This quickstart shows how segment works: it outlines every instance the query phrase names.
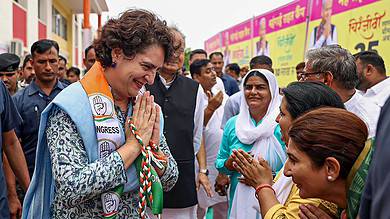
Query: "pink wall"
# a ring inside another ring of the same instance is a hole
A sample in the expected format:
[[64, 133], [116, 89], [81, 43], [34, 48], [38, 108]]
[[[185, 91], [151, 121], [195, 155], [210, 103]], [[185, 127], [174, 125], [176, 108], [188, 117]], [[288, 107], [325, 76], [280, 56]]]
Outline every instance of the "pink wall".
[[39, 21], [38, 24], [38, 37], [39, 41], [41, 39], [46, 39], [47, 37], [47, 32], [46, 28], [47, 28], [45, 24], [41, 23], [41, 21]]
[[23, 9], [18, 5], [14, 3], [13, 6], [13, 38], [22, 40], [25, 47], [27, 44], [27, 15], [25, 10]]

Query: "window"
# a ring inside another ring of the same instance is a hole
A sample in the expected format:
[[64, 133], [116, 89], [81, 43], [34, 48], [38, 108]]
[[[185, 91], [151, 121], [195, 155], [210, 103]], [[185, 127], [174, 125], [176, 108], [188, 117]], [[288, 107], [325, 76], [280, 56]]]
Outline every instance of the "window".
[[27, 9], [27, 1], [29, 0], [15, 0], [13, 1], [17, 3], [25, 9]]
[[52, 32], [56, 34], [66, 40], [67, 40], [67, 22], [66, 18], [59, 13], [57, 9], [53, 7], [52, 10]]
[[75, 19], [75, 32], [74, 30], [75, 34], [75, 42], [78, 43], [79, 37], [79, 25], [77, 17], [77, 15], [74, 15]]
[[40, 0], [38, 0], [38, 18], [41, 19], [42, 19], [42, 7], [41, 9], [42, 5], [42, 1]]
[[38, 18], [42, 21], [46, 22], [47, 17], [46, 12], [47, 0], [38, 0]]

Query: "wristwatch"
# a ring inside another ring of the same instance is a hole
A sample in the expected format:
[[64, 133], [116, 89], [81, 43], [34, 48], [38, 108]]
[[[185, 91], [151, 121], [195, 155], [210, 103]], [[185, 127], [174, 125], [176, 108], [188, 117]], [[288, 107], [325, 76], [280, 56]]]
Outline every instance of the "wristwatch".
[[200, 168], [199, 173], [202, 173], [206, 175], [207, 177], [209, 174], [209, 170], [207, 169], [201, 169]]

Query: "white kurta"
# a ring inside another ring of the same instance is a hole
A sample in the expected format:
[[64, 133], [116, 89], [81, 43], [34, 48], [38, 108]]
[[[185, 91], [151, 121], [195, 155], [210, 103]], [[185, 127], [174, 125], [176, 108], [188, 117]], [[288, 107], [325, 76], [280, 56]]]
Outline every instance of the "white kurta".
[[388, 77], [388, 78], [375, 85], [368, 89], [364, 95], [364, 97], [368, 98], [378, 105], [381, 109], [390, 95], [390, 77]]
[[[212, 87], [212, 92], [216, 94], [219, 91], [224, 91], [222, 92], [226, 93], [225, 88], [223, 82], [221, 78], [217, 77], [216, 79], [217, 81], [216, 85], [214, 85], [213, 89]], [[206, 98], [206, 104], [208, 100]]]
[[363, 120], [366, 124], [369, 130], [369, 138], [375, 136], [377, 124], [380, 112], [380, 107], [371, 100], [362, 96], [362, 95], [357, 92], [355, 92], [355, 93], [351, 98], [351, 99], [344, 103], [345, 106], [347, 110], [353, 113]]
[[[214, 164], [218, 153], [222, 138], [223, 134], [223, 130], [221, 128], [221, 123], [224, 111], [224, 106], [228, 97], [225, 92], [223, 101], [221, 105], [213, 114], [208, 123], [204, 128], [203, 135], [206, 153], [207, 167], [209, 171], [209, 176], [208, 176], [211, 186], [214, 186], [216, 178], [218, 174], [218, 170], [216, 169]], [[215, 193], [213, 197], [208, 197], [205, 191], [201, 185], [198, 194], [198, 204], [200, 208], [206, 209], [218, 203], [227, 202], [226, 196], [220, 196]], [[202, 98], [204, 98], [204, 102], [208, 103], [208, 98], [205, 92]], [[217, 94], [216, 90], [212, 88], [213, 95]], [[200, 171], [196, 171], [197, 173]]]

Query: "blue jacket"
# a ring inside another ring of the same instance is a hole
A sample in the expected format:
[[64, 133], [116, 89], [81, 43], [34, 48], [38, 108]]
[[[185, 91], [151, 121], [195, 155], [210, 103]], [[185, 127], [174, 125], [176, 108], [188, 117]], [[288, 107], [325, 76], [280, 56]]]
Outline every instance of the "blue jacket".
[[[24, 201], [22, 218], [41, 218], [43, 219], [50, 218], [50, 212], [51, 206], [55, 193], [54, 180], [52, 174], [51, 162], [49, 149], [47, 144], [46, 131], [47, 120], [54, 106], [58, 107], [67, 113], [75, 124], [82, 139], [88, 155], [89, 161], [91, 163], [98, 159], [97, 139], [94, 120], [92, 114], [92, 110], [87, 95], [79, 81], [69, 86], [60, 93], [56, 97], [45, 109], [42, 113], [40, 122], [40, 126], [38, 134], [38, 140], [36, 158], [36, 163], [33, 177]], [[123, 191], [127, 192], [136, 189], [139, 187], [135, 165], [132, 165], [127, 171], [127, 182]], [[133, 109], [129, 109], [130, 114]]]

